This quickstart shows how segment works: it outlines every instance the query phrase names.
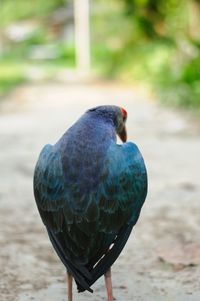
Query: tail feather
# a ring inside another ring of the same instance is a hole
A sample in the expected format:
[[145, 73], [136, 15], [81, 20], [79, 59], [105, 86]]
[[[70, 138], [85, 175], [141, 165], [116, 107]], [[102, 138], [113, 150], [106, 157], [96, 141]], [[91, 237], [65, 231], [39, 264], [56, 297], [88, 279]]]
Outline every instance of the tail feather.
[[113, 246], [97, 264], [92, 272], [92, 283], [94, 283], [99, 277], [107, 272], [107, 271], [117, 259], [127, 241], [133, 227], [133, 225], [129, 225], [129, 226], [124, 229], [124, 228], [121, 230], [116, 239]]
[[88, 283], [88, 282], [92, 281], [92, 279], [91, 275], [87, 269], [82, 266], [72, 264], [66, 256], [64, 251], [55, 234], [51, 230], [47, 228], [47, 231], [51, 242], [60, 259], [65, 266], [66, 268], [72, 275], [83, 290], [87, 290], [92, 293], [93, 291], [90, 287]]
[[[90, 286], [108, 270], [116, 260], [124, 247], [129, 237], [135, 222], [122, 228], [117, 237], [112, 248], [106, 253], [104, 257], [102, 257], [94, 268], [92, 272], [92, 280], [88, 282], [89, 286]], [[79, 292], [82, 292], [86, 289], [79, 287]]]
[[94, 291], [89, 287], [99, 278], [109, 269], [119, 256], [127, 241], [134, 225], [136, 224], [133, 221], [132, 223], [123, 227], [117, 236], [113, 243], [112, 247], [98, 262], [94, 268], [90, 271], [85, 267], [79, 264], [70, 261], [67, 257], [64, 250], [63, 251], [62, 245], [59, 241], [55, 233], [51, 230], [47, 228], [48, 235], [56, 252], [68, 271], [72, 274], [76, 282], [78, 291], [81, 292], [87, 290], [92, 293]]

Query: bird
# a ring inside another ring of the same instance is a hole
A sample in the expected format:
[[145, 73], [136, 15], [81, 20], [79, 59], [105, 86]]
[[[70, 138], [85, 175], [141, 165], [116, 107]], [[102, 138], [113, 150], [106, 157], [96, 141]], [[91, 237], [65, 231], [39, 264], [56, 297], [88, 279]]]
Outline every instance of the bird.
[[[127, 111], [122, 107], [111, 105], [101, 105], [88, 110], [72, 125], [54, 145], [46, 144], [40, 154], [35, 167], [33, 183], [34, 195], [39, 212], [55, 251], [67, 270], [68, 301], [73, 301], [72, 284], [74, 278], [79, 292], [87, 291], [93, 292], [91, 287], [100, 277], [104, 275], [108, 301], [113, 301], [113, 296], [111, 272], [111, 267], [119, 256], [128, 239], [133, 227], [137, 222], [143, 205], [147, 195], [148, 185], [147, 172], [143, 157], [136, 144], [132, 142], [127, 142], [127, 133], [126, 129]], [[121, 139], [122, 143], [118, 143], [117, 136]]]

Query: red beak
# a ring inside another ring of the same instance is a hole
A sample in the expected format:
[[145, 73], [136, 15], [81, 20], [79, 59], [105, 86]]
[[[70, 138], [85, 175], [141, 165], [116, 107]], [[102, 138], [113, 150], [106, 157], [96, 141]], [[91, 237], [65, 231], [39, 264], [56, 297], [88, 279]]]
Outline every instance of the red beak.
[[125, 125], [124, 126], [120, 132], [118, 134], [120, 138], [122, 141], [122, 142], [126, 142], [127, 140], [127, 133]]

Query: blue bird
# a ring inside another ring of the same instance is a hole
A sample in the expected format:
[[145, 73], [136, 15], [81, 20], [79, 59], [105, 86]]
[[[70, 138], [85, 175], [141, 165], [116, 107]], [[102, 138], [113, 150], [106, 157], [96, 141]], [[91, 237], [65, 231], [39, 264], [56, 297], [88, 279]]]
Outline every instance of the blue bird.
[[[74, 277], [79, 292], [87, 291], [92, 292], [91, 285], [104, 274], [108, 301], [112, 301], [111, 267], [123, 249], [131, 232], [139, 217], [141, 209], [147, 194], [147, 173], [143, 158], [137, 146], [130, 142], [125, 143], [127, 139], [126, 126], [127, 112], [121, 107], [105, 105], [90, 109], [74, 124], [68, 129], [55, 145], [46, 145], [41, 152], [35, 168], [34, 177], [34, 195], [41, 218], [47, 230], [51, 242], [57, 254], [67, 270], [68, 278], [68, 301], [72, 301], [72, 282]], [[117, 135], [122, 139], [123, 144], [116, 144]]]

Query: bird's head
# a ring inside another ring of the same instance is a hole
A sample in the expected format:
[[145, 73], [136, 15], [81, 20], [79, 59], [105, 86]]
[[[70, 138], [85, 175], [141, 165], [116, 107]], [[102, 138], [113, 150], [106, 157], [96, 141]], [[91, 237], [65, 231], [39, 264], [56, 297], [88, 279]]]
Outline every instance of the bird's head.
[[105, 122], [109, 122], [113, 124], [115, 128], [117, 134], [122, 141], [122, 142], [126, 142], [127, 140], [126, 122], [127, 118], [127, 114], [126, 110], [120, 107], [116, 106], [108, 105], [104, 105], [106, 106], [100, 106], [93, 108], [87, 111], [94, 115], [105, 120]]

